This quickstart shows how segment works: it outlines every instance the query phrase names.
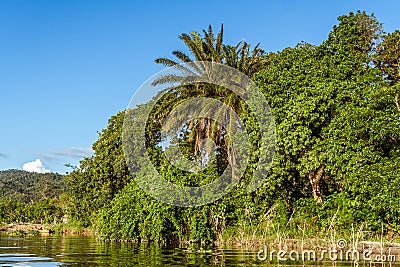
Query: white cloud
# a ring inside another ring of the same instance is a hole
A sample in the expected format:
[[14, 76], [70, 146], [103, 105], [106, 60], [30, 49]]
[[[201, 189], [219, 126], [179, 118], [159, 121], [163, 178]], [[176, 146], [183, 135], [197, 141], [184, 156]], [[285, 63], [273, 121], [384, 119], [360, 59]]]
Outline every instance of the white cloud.
[[89, 157], [93, 155], [94, 151], [90, 148], [83, 148], [72, 147], [68, 148], [55, 150], [49, 152], [45, 155], [41, 155], [41, 158], [46, 159], [44, 160], [50, 161], [63, 162], [71, 160], [79, 160], [85, 157]]
[[52, 155], [62, 157], [67, 157], [80, 158], [87, 157], [91, 156], [94, 152], [91, 148], [80, 148], [73, 147], [64, 149], [60, 150], [57, 150], [52, 152]]
[[24, 171], [32, 172], [43, 173], [49, 173], [50, 171], [50, 170], [45, 168], [42, 163], [40, 159], [36, 159], [35, 161], [25, 163], [22, 168], [23, 168]]

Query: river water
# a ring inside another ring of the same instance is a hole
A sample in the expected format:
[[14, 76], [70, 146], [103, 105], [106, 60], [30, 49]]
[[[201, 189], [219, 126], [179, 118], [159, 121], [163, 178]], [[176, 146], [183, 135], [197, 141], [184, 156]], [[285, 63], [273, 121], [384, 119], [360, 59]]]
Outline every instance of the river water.
[[[203, 248], [196, 246], [171, 247], [159, 246], [152, 244], [142, 244], [107, 242], [98, 241], [95, 237], [71, 235], [61, 236], [54, 235], [46, 236], [37, 236], [20, 238], [0, 235], [0, 266], [36, 266], [40, 267], [61, 266], [265, 266], [267, 265], [272, 266], [277, 264], [260, 261], [257, 257], [257, 250], [233, 248], [228, 249], [210, 248]], [[289, 266], [352, 266], [353, 262], [341, 262], [321, 261], [319, 262], [294, 262]], [[283, 264], [281, 261], [280, 266], [289, 265], [287, 261]], [[358, 264], [361, 266], [366, 266], [369, 264]], [[385, 266], [394, 266], [392, 264]]]

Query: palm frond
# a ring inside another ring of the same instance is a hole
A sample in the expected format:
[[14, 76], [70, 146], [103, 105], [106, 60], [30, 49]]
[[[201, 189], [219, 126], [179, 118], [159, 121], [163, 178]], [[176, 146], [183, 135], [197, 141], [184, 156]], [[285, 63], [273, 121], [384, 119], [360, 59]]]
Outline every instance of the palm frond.
[[178, 58], [180, 60], [185, 63], [193, 62], [193, 61], [189, 56], [182, 52], [177, 50], [173, 51], [172, 54]]
[[198, 37], [195, 36], [197, 36], [196, 33], [192, 32], [190, 37], [188, 34], [184, 33], [182, 33], [179, 37], [185, 44], [193, 55], [195, 57], [196, 61], [202, 61], [203, 59], [203, 55], [201, 50], [198, 45]]
[[221, 28], [219, 33], [217, 34], [215, 50], [218, 52], [216, 53], [222, 54], [223, 40], [223, 24], [221, 24]]
[[170, 75], [165, 75], [153, 81], [151, 84], [154, 86], [162, 84], [167, 84], [171, 83], [172, 84], [176, 83], [181, 84], [188, 80], [188, 76], [180, 76], [173, 74], [168, 74]]
[[176, 62], [167, 58], [158, 58], [154, 61], [158, 64], [161, 64], [165, 66], [172, 67], [180, 64]]
[[[189, 56], [182, 52], [177, 50], [172, 52], [172, 54], [173, 54], [184, 63], [185, 63], [189, 66], [195, 71], [199, 74], [202, 73], [202, 70]], [[193, 74], [195, 73], [193, 72], [192, 72]]]

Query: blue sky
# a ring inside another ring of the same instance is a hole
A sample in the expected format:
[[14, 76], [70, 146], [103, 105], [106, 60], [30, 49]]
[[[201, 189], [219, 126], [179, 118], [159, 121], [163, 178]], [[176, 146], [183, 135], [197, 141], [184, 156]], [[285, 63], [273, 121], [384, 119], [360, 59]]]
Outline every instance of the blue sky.
[[400, 28], [398, 16], [400, 1], [357, 1], [225, 1], [143, 1], [139, 3], [131, 1], [41, 1], [2, 0], [0, 4], [0, 113], [0, 170], [13, 168], [21, 170], [24, 163], [35, 164], [39, 158], [43, 169], [61, 173], [69, 171], [63, 164], [70, 163], [76, 165], [83, 156], [89, 154], [91, 145], [98, 137], [97, 132], [105, 127], [109, 117], [126, 108], [136, 89], [150, 76], [164, 68], [154, 63], [154, 58], [169, 56], [172, 50], [185, 48], [177, 37], [183, 32], [200, 31], [210, 24], [217, 30], [223, 22], [225, 43], [236, 43], [243, 39], [253, 44], [260, 42], [266, 51], [277, 51], [302, 41], [318, 44], [327, 37], [338, 16], [352, 11], [363, 10], [375, 14], [384, 25], [384, 29], [389, 32]]

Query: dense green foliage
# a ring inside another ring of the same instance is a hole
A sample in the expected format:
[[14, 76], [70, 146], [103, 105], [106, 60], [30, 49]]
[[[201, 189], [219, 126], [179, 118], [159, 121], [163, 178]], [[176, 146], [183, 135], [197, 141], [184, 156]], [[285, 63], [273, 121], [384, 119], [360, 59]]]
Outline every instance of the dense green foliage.
[[0, 222], [4, 223], [21, 222], [48, 223], [59, 222], [64, 213], [63, 211], [64, 205], [59, 198], [66, 192], [66, 187], [64, 183], [64, 176], [53, 173], [46, 173], [44, 174], [15, 170], [0, 171]]
[[[365, 223], [374, 230], [379, 229], [382, 223], [391, 228], [399, 229], [399, 196], [398, 185], [400, 177], [395, 171], [399, 167], [400, 113], [395, 104], [398, 86], [380, 74], [380, 68], [372, 65], [378, 56], [375, 52], [380, 48], [376, 38], [381, 38], [380, 25], [374, 18], [361, 13], [340, 17], [340, 24], [335, 26], [328, 39], [319, 46], [304, 44], [284, 50], [280, 53], [268, 55], [268, 66], [255, 76], [255, 80], [264, 91], [275, 114], [279, 136], [273, 171], [268, 177], [269, 182], [274, 184], [291, 210], [301, 209], [310, 215], [310, 208], [314, 213], [313, 221], [309, 223], [319, 230], [329, 226], [335, 213], [340, 210], [336, 217], [342, 229], [353, 224]], [[304, 198], [313, 196], [320, 203], [326, 198], [322, 205], [316, 205], [311, 202], [304, 202]], [[294, 218], [304, 219], [304, 213], [296, 212]]]
[[23, 171], [19, 170], [8, 170], [6, 171], [0, 171], [0, 198], [5, 198], [27, 203], [34, 201], [37, 201], [46, 197], [54, 198], [66, 191], [66, 185], [65, 187], [63, 176], [59, 174], [51, 173], [47, 173], [43, 174]]
[[70, 194], [70, 204], [68, 211], [70, 219], [75, 222], [84, 227], [88, 227], [91, 223], [92, 215], [97, 213], [97, 211], [110, 202], [114, 197], [131, 179], [130, 175], [123, 156], [121, 140], [121, 131], [124, 117], [124, 113], [122, 112], [110, 118], [108, 127], [101, 132], [99, 138], [93, 145], [94, 155], [81, 161], [79, 168], [66, 177], [66, 182], [68, 186]]
[[[251, 52], [247, 43], [232, 46], [223, 44], [222, 28], [215, 38], [211, 29], [202, 33], [181, 34], [180, 38], [187, 46], [193, 57], [178, 51], [172, 52], [180, 61], [193, 64], [198, 61], [207, 60], [233, 66], [250, 75], [263, 92], [275, 116], [277, 136], [276, 152], [271, 172], [266, 176], [266, 180], [255, 192], [249, 193], [247, 187], [259, 155], [257, 151], [258, 126], [247, 106], [227, 90], [219, 87], [196, 84], [173, 89], [157, 105], [147, 122], [147, 149], [153, 161], [166, 179], [178, 184], [196, 186], [213, 181], [230, 160], [227, 138], [217, 133], [222, 129], [210, 120], [205, 119], [189, 122], [187, 129], [177, 140], [189, 159], [198, 161], [199, 143], [202, 138], [213, 138], [218, 147], [216, 160], [209, 163], [209, 167], [197, 175], [185, 173], [171, 165], [164, 156], [159, 144], [162, 139], [160, 128], [166, 115], [180, 99], [203, 96], [216, 98], [231, 106], [244, 122], [250, 137], [252, 157], [245, 174], [233, 190], [223, 198], [206, 206], [185, 208], [167, 205], [156, 201], [140, 189], [128, 171], [122, 150], [122, 127], [125, 113], [121, 112], [111, 118], [108, 125], [93, 146], [94, 155], [82, 161], [80, 167], [66, 178], [70, 191], [69, 216], [84, 226], [95, 225], [101, 237], [115, 239], [170, 241], [219, 241], [233, 236], [238, 239], [248, 235], [253, 239], [274, 232], [282, 226], [291, 236], [301, 235], [300, 227], [307, 226], [307, 234], [324, 235], [327, 231], [348, 232], [352, 225], [363, 225], [374, 233], [383, 225], [386, 230], [396, 234], [400, 233], [400, 192], [398, 186], [400, 179], [400, 134], [399, 31], [387, 34], [373, 15], [359, 12], [338, 17], [339, 24], [334, 26], [327, 39], [319, 45], [302, 43], [275, 53], [265, 53], [257, 47]], [[163, 58], [156, 61], [174, 67], [177, 62]], [[132, 174], [139, 180], [147, 174], [139, 171]]]
[[62, 202], [57, 198], [45, 198], [38, 201], [33, 202], [29, 203], [23, 203], [23, 202], [5, 199], [0, 199], [0, 223], [44, 223], [48, 224], [53, 223], [60, 223], [64, 214], [63, 208], [64, 206]]

